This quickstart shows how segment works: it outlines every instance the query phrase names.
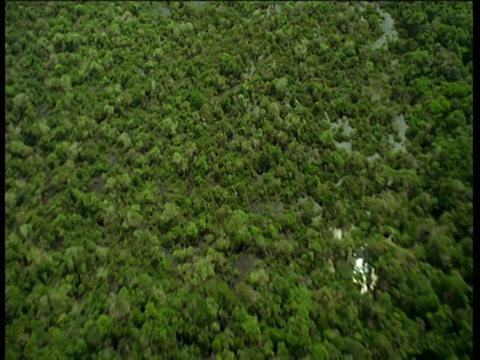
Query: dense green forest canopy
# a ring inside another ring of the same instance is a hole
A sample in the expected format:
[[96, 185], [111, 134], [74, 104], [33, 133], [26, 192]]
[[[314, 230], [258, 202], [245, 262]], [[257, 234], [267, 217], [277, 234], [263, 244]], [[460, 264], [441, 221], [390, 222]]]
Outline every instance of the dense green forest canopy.
[[6, 359], [472, 359], [472, 230], [472, 2], [464, 2], [22, 2], [6, 2], [6, 182], [5, 186], [6, 334]]

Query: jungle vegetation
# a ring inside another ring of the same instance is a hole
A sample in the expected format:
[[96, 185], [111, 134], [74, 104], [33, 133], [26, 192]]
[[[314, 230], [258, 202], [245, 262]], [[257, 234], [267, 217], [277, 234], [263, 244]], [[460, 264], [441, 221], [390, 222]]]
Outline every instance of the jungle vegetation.
[[[472, 2], [463, 2], [30, 2], [6, 1], [5, 179], [6, 359], [472, 359], [472, 313], [473, 265], [472, 162]], [[369, 290], [361, 293], [360, 273], [353, 271], [358, 255], [370, 266]]]

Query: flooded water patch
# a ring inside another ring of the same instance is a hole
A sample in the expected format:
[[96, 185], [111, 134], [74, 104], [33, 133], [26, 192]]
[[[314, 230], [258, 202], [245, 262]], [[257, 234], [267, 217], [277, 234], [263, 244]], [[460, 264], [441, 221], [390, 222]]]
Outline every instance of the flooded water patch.
[[321, 212], [322, 208], [312, 197], [306, 196], [302, 198], [301, 197], [298, 201], [298, 204], [301, 206], [312, 206], [313, 212], [317, 214], [320, 212]]
[[[383, 33], [381, 37], [375, 41], [372, 46], [372, 50], [376, 50], [382, 48], [386, 48], [389, 41], [394, 41], [398, 40], [398, 34], [396, 30], [394, 25], [394, 21], [390, 14], [382, 9], [378, 4], [374, 3], [370, 3], [381, 17], [383, 17], [383, 20], [380, 25]], [[361, 13], [365, 11], [368, 3], [363, 1], [355, 4], [356, 9]], [[366, 21], [362, 14], [360, 21]]]
[[394, 135], [390, 134], [388, 140], [390, 145], [393, 152], [406, 152], [405, 142], [406, 138], [406, 131], [408, 127], [406, 123], [403, 115], [398, 115], [398, 114], [394, 116], [392, 125], [394, 129], [397, 133], [397, 135], [401, 140], [398, 142], [394, 140]]
[[307, 161], [309, 164], [318, 162], [320, 158], [320, 154], [319, 149], [315, 149], [310, 149], [307, 154]]
[[369, 291], [373, 291], [378, 281], [378, 277], [375, 272], [374, 268], [367, 263], [365, 259], [365, 250], [364, 246], [362, 246], [353, 252], [353, 256], [355, 259], [355, 263], [353, 271], [353, 275], [352, 279], [355, 284], [360, 285], [360, 293], [363, 294], [367, 293]]
[[48, 117], [49, 113], [49, 112], [46, 108], [46, 104], [44, 103], [41, 104], [36, 106], [35, 109], [37, 113], [38, 118], [42, 119]]
[[342, 150], [342, 149], [348, 153], [351, 153], [352, 151], [352, 145], [351, 141], [344, 141], [342, 142], [335, 142], [335, 145], [338, 150]]
[[332, 130], [335, 131], [340, 128], [344, 129], [343, 130], [343, 134], [346, 136], [350, 136], [354, 130], [349, 124], [349, 121], [345, 116], [337, 122], [329, 122], [331, 131]]
[[[366, 260], [367, 254], [365, 249], [366, 243], [365, 243], [353, 251], [354, 266], [353, 269], [352, 279], [355, 284], [360, 285], [360, 293], [364, 294], [369, 291], [373, 291], [378, 281], [378, 277], [374, 269]], [[349, 234], [357, 228], [355, 225], [351, 225], [349, 229], [333, 227], [328, 227], [332, 234], [333, 240], [338, 241], [347, 238], [348, 241]]]
[[165, 17], [169, 17], [171, 14], [171, 12], [169, 8], [162, 5], [163, 4], [158, 4], [154, 9], [154, 11], [158, 13], [162, 16]]
[[[349, 120], [345, 116], [338, 121], [332, 122], [326, 111], [324, 113], [325, 117], [325, 121], [330, 125], [330, 130], [335, 131], [342, 127], [343, 136], [344, 135], [348, 137], [350, 136], [354, 130], [349, 124]], [[352, 153], [352, 142], [348, 141], [338, 142], [336, 140], [335, 145], [338, 150], [344, 150], [348, 153]]]
[[114, 167], [117, 163], [119, 159], [119, 156], [114, 154], [113, 154], [108, 157], [108, 163], [110, 168]]
[[360, 293], [363, 294], [373, 290], [378, 280], [378, 276], [375, 274], [375, 270], [366, 262], [365, 262], [363, 258], [359, 257], [355, 261], [354, 274], [353, 279], [354, 283], [360, 285]]
[[372, 162], [376, 159], [381, 159], [381, 157], [376, 151], [374, 154], [367, 157], [367, 161]]
[[194, 7], [199, 8], [201, 8], [209, 4], [211, 2], [207, 1], [190, 1], [189, 4], [190, 4]]
[[335, 229], [332, 229], [333, 234], [333, 238], [336, 240], [341, 240], [343, 236], [343, 232], [342, 229], [338, 228], [333, 228]]
[[377, 40], [374, 43], [371, 50], [375, 50], [383, 48], [387, 48], [388, 42], [394, 41], [398, 40], [398, 34], [394, 26], [394, 21], [390, 14], [381, 9], [376, 3], [375, 10], [384, 18], [381, 24], [381, 28], [383, 32], [382, 36]]
[[271, 211], [279, 213], [279, 212], [283, 212], [285, 207], [283, 202], [277, 201], [270, 202], [266, 201], [253, 201], [251, 202], [250, 203], [250, 208], [253, 213], [259, 214], [263, 214], [266, 212], [271, 212]]
[[98, 177], [93, 178], [89, 181], [88, 190], [89, 192], [104, 193], [105, 191], [105, 187], [106, 183], [105, 179], [101, 176], [96, 176]]
[[240, 254], [236, 260], [233, 263], [232, 269], [238, 271], [238, 278], [237, 282], [240, 282], [244, 280], [247, 274], [254, 266], [256, 262], [256, 259], [248, 255], [242, 254]]
[[393, 120], [393, 126], [396, 131], [397, 131], [398, 135], [402, 140], [403, 142], [406, 138], [406, 131], [408, 127], [408, 125], [406, 123], [403, 115], [400, 115], [396, 114]]
[[255, 66], [253, 61], [251, 60], [249, 60], [249, 66], [247, 70], [242, 74], [242, 78], [245, 80], [250, 80], [252, 79], [255, 72]]
[[393, 135], [389, 135], [389, 136], [388, 140], [391, 147], [391, 150], [396, 153], [397, 152], [406, 152], [406, 148], [404, 144], [401, 142], [396, 142], [394, 139]]

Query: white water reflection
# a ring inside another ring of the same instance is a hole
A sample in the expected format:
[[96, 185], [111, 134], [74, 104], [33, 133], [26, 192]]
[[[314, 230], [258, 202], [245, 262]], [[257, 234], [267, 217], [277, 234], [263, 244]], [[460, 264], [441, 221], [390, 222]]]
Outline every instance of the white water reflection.
[[[373, 291], [378, 281], [378, 277], [375, 272], [375, 269], [366, 262], [363, 257], [364, 247], [362, 245], [358, 251], [354, 251], [353, 255], [355, 259], [355, 266], [354, 266], [352, 279], [354, 283], [360, 285], [360, 293], [363, 294], [367, 293], [369, 290]], [[333, 239], [337, 240], [341, 240], [344, 234], [341, 228], [328, 228], [333, 234]], [[351, 231], [355, 228], [352, 224]], [[388, 241], [393, 241], [389, 236]]]
[[353, 280], [355, 284], [359, 284], [361, 286], [360, 293], [363, 294], [373, 290], [378, 280], [378, 276], [375, 274], [375, 270], [367, 263], [366, 263], [362, 257], [357, 258], [355, 263]]
[[341, 229], [339, 228], [334, 228], [333, 231], [333, 236], [335, 240], [341, 240], [343, 235], [343, 233]]

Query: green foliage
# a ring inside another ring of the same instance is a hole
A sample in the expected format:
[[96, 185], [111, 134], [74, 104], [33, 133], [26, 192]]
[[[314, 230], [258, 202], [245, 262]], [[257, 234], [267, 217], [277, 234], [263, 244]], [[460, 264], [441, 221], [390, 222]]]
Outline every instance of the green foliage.
[[198, 110], [201, 109], [201, 108], [206, 101], [206, 97], [205, 96], [202, 92], [197, 90], [193, 90], [190, 94], [189, 98], [191, 103], [194, 108]]
[[[473, 311], [473, 34], [472, 3], [392, 2], [367, 3], [323, 2], [132, 2], [66, 3], [7, 2], [5, 41], [5, 318], [7, 359], [155, 359], [322, 359], [473, 359], [472, 315]], [[359, 291], [363, 277], [356, 266], [363, 262], [368, 290]]]

